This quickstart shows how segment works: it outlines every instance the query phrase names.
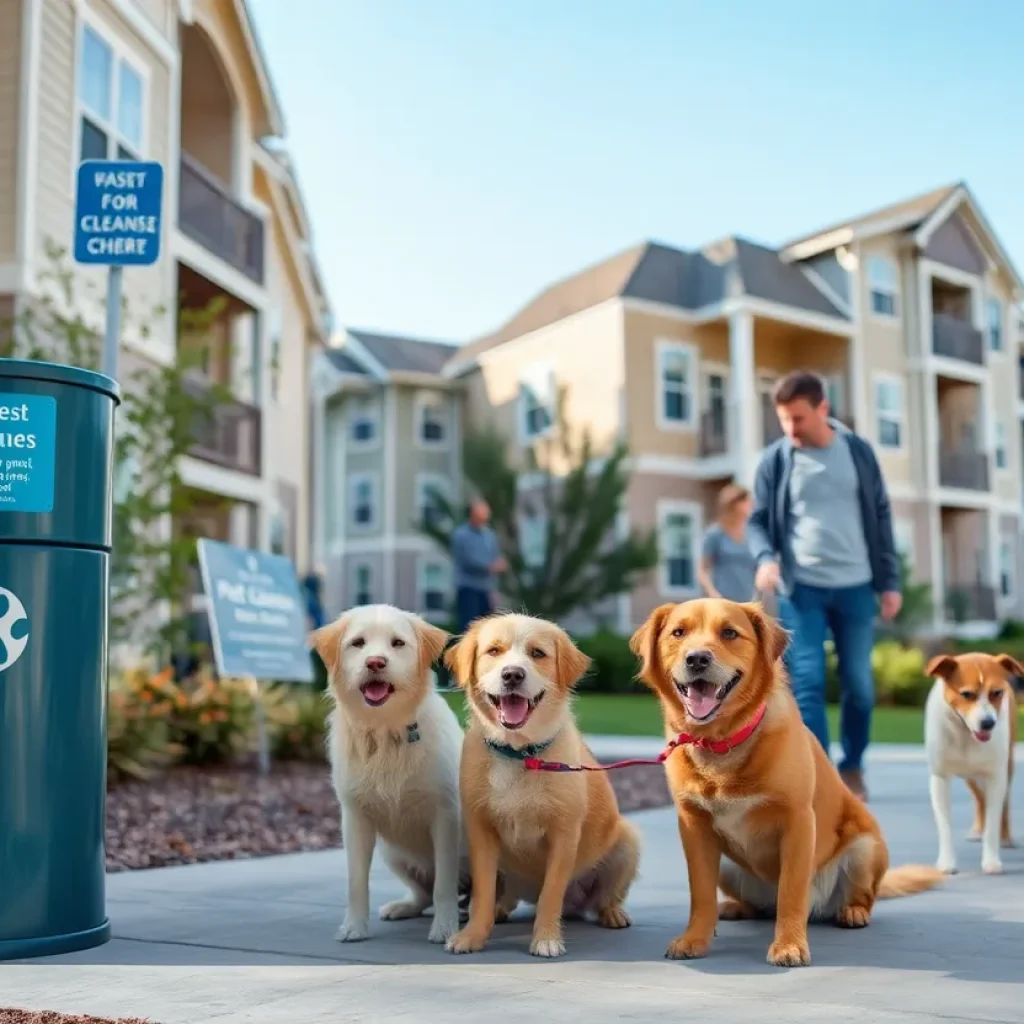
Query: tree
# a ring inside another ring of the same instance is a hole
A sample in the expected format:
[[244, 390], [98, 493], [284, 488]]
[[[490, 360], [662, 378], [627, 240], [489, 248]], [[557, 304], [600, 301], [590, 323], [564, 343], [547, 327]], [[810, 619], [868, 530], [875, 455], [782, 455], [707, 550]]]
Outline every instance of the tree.
[[[200, 387], [197, 374], [212, 321], [221, 313], [219, 303], [198, 311], [181, 310], [178, 330], [201, 341], [187, 348], [179, 345], [172, 365], [147, 365], [121, 378], [122, 402], [117, 414], [114, 458], [115, 494], [111, 567], [111, 647], [124, 643], [162, 660], [181, 647], [187, 635], [187, 611], [184, 606], [195, 561], [195, 539], [174, 529], [194, 507], [195, 499], [181, 483], [180, 459], [190, 451], [196, 434], [230, 396], [225, 388], [203, 382]], [[62, 363], [95, 370], [100, 364], [102, 337], [85, 314], [102, 308], [95, 287], [81, 289], [81, 280], [67, 263], [66, 251], [52, 243], [47, 246], [48, 265], [39, 274], [39, 292], [14, 319], [0, 324], [0, 356]], [[149, 337], [152, 322], [165, 313], [159, 306], [136, 320], [125, 301], [121, 323], [134, 326], [139, 337]]]
[[[492, 524], [509, 567], [501, 580], [501, 591], [511, 606], [554, 621], [579, 610], [600, 621], [599, 605], [609, 597], [632, 590], [641, 576], [659, 563], [655, 532], [628, 531], [624, 536], [619, 529], [619, 514], [630, 482], [626, 447], [619, 442], [605, 458], [596, 458], [590, 430], [582, 430], [577, 438], [564, 418], [564, 391], [558, 398], [551, 432], [524, 450], [520, 466], [510, 455], [508, 439], [491, 424], [466, 433], [462, 452], [463, 475], [473, 492], [487, 501], [492, 511]], [[464, 514], [436, 490], [430, 496], [435, 513], [417, 525], [448, 552], [452, 531]]]

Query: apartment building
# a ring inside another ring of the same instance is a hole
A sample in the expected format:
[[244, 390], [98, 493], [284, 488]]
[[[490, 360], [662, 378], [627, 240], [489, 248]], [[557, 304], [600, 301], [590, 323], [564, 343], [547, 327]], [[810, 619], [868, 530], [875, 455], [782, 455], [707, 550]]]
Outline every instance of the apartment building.
[[351, 605], [383, 601], [414, 610], [430, 618], [446, 618], [450, 607], [452, 580], [449, 558], [419, 527], [434, 511], [436, 493], [458, 502], [461, 492], [461, 382], [441, 375], [456, 349], [450, 344], [347, 329], [318, 355], [314, 376], [314, 433], [320, 457], [314, 483], [315, 505], [320, 510], [316, 540], [317, 561], [325, 577], [325, 606], [332, 615]]
[[[121, 380], [128, 382], [135, 366], [168, 363], [179, 349], [198, 343], [183, 326], [182, 312], [221, 304], [205, 359], [191, 383], [200, 391], [215, 383], [229, 386], [234, 400], [219, 408], [214, 421], [197, 427], [193, 448], [181, 467], [183, 482], [192, 490], [196, 512], [173, 528], [289, 554], [302, 570], [309, 566], [311, 529], [309, 380], [313, 358], [329, 332], [329, 308], [314, 257], [310, 224], [293, 167], [284, 147], [285, 121], [244, 0], [5, 0], [0, 5], [0, 315], [18, 311], [43, 289], [48, 246], [72, 243], [75, 169], [83, 158], [155, 159], [165, 168], [164, 231], [158, 265], [125, 271], [125, 296], [130, 311], [122, 337]], [[79, 295], [93, 285], [102, 296], [102, 272], [78, 267]], [[96, 329], [102, 324], [100, 303], [85, 303], [79, 311]]]

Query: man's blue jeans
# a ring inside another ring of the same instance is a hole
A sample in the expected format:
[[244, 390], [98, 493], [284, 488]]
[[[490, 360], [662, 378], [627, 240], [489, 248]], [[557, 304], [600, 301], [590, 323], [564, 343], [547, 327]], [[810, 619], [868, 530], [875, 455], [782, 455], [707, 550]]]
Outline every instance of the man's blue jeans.
[[830, 756], [829, 731], [826, 713], [826, 665], [825, 644], [829, 630], [832, 634], [837, 655], [841, 690], [840, 738], [843, 752], [840, 770], [860, 770], [869, 739], [874, 699], [874, 685], [871, 658], [874, 643], [877, 602], [872, 585], [830, 589], [796, 583], [791, 595], [779, 597], [780, 621], [791, 634], [790, 644], [783, 659], [791, 679], [793, 691], [804, 722]]

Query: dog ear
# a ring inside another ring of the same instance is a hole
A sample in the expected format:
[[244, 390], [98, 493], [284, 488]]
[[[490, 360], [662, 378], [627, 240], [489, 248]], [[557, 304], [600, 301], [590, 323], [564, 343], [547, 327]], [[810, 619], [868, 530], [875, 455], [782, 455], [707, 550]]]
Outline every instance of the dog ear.
[[654, 609], [645, 621], [635, 632], [630, 639], [629, 646], [631, 651], [641, 659], [640, 677], [647, 685], [652, 685], [658, 664], [657, 651], [658, 640], [669, 614], [676, 606], [672, 603], [666, 603]]
[[789, 633], [779, 625], [777, 621], [765, 613], [760, 603], [751, 602], [742, 605], [753, 627], [760, 648], [772, 667], [782, 657], [789, 643]]
[[591, 658], [582, 652], [574, 643], [568, 634], [559, 629], [555, 632], [556, 679], [559, 685], [567, 689], [571, 688], [582, 676], [591, 665]]
[[1018, 660], [1012, 656], [1005, 653], [996, 656], [996, 661], [1012, 676], [1024, 677], [1024, 668]]
[[334, 621], [323, 626], [311, 632], [307, 638], [307, 644], [318, 653], [327, 671], [329, 677], [336, 671], [339, 659], [341, 642], [347, 625], [348, 617], [347, 612]]
[[925, 668], [925, 675], [933, 678], [937, 677], [947, 680], [956, 672], [957, 664], [955, 657], [947, 654], [942, 654], [934, 657], [929, 661]]
[[428, 672], [431, 666], [441, 655], [444, 650], [450, 636], [446, 631], [435, 626], [419, 616], [411, 615], [410, 618], [417, 637], [419, 648], [419, 667], [421, 676]]
[[474, 679], [478, 637], [481, 620], [472, 623], [464, 635], [444, 652], [444, 663], [453, 674], [458, 685], [464, 688]]

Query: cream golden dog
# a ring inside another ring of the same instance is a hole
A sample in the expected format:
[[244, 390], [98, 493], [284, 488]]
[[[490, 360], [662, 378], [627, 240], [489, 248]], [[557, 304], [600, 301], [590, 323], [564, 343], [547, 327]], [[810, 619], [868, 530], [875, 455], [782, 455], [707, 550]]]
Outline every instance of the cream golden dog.
[[[530, 953], [544, 958], [563, 955], [562, 913], [580, 915], [594, 911], [601, 926], [618, 929], [631, 924], [623, 905], [637, 871], [640, 848], [638, 830], [621, 816], [608, 778], [599, 772], [551, 773], [527, 771], [523, 759], [543, 753], [544, 759], [576, 764], [596, 764], [576, 726], [571, 709], [572, 687], [590, 663], [561, 628], [547, 621], [511, 613], [477, 620], [445, 659], [466, 691], [472, 715], [464, 744], [460, 775], [462, 805], [468, 836], [472, 881], [472, 899], [469, 922], [446, 946], [454, 954], [482, 951], [496, 921], [510, 914], [520, 899], [537, 904]], [[499, 902], [496, 879], [500, 868], [504, 889]]]
[[[775, 934], [766, 958], [772, 965], [792, 967], [811, 963], [806, 927], [811, 917], [854, 929], [868, 925], [875, 901], [931, 889], [943, 876], [932, 866], [910, 866], [889, 870], [889, 854], [878, 823], [864, 804], [851, 793], [811, 732], [804, 726], [780, 662], [788, 635], [756, 606], [717, 599], [701, 599], [658, 607], [632, 638], [632, 647], [642, 660], [642, 678], [660, 699], [667, 737], [681, 741], [666, 762], [666, 773], [677, 810], [690, 883], [691, 903], [688, 928], [668, 946], [667, 957], [684, 959], [706, 957], [719, 919], [775, 918]], [[720, 888], [727, 898], [720, 908], [716, 889]]]
[[431, 665], [444, 648], [448, 635], [419, 617], [387, 605], [357, 607], [310, 635], [328, 671], [335, 707], [330, 717], [328, 745], [333, 784], [341, 805], [342, 833], [348, 868], [348, 908], [337, 934], [338, 941], [358, 941], [369, 937], [369, 874], [374, 847], [379, 838], [388, 868], [410, 888], [408, 898], [383, 905], [379, 917], [394, 920], [419, 916], [433, 903], [434, 915], [428, 938], [432, 942], [444, 942], [459, 928], [459, 901], [461, 829], [458, 776], [463, 734], [456, 716], [432, 686]]

